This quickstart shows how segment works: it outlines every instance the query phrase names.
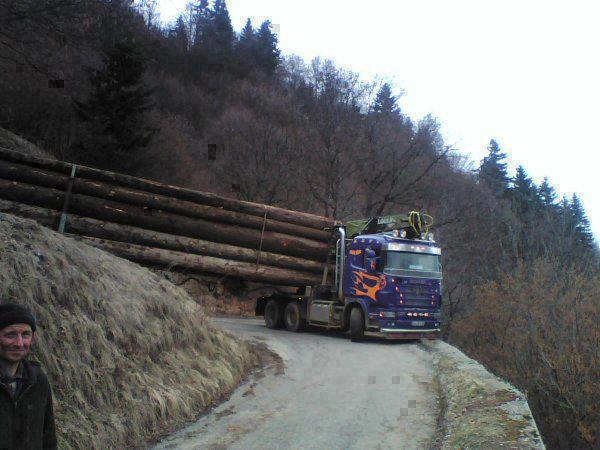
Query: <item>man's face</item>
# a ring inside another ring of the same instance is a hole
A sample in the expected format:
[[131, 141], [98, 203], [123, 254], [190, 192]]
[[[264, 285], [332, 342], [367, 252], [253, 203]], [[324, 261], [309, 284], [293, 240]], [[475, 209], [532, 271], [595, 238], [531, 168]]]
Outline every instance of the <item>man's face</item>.
[[0, 330], [0, 358], [13, 363], [17, 363], [26, 358], [29, 353], [31, 344], [33, 339], [33, 333], [29, 324], [12, 324]]

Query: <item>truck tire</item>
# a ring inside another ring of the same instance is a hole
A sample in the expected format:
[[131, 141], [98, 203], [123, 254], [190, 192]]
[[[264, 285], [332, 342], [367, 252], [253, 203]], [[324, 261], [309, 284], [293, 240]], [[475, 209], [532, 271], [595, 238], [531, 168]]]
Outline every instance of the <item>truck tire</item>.
[[283, 324], [283, 309], [281, 304], [275, 300], [269, 300], [265, 306], [264, 315], [265, 323], [267, 328], [274, 329], [281, 328]]
[[300, 331], [305, 328], [305, 321], [301, 317], [301, 311], [299, 303], [292, 301], [286, 305], [284, 313], [284, 320], [285, 328], [290, 331], [296, 332]]
[[360, 307], [354, 307], [351, 311], [349, 325], [350, 334], [350, 338], [352, 342], [361, 342], [364, 338], [364, 320], [362, 311]]

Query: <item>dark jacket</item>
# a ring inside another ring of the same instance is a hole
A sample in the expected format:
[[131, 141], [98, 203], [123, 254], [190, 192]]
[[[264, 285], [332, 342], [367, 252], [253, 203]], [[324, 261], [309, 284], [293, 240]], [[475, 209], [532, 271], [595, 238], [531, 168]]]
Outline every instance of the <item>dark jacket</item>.
[[0, 450], [57, 449], [51, 389], [46, 376], [38, 363], [30, 361], [23, 361], [23, 376], [21, 388], [13, 400], [10, 393], [4, 386], [0, 384]]

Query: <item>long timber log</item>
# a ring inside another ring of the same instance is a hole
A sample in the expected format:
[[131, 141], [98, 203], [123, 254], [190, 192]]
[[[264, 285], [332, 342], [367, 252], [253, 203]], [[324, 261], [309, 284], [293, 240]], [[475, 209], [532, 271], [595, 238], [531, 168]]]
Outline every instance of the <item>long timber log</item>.
[[[252, 215], [262, 217], [267, 213], [267, 217], [273, 220], [304, 226], [321, 230], [328, 227], [332, 227], [336, 222], [332, 219], [312, 214], [288, 210], [281, 208], [245, 201], [227, 198], [219, 195], [163, 184], [149, 180], [88, 167], [77, 165], [77, 171], [78, 177], [96, 181], [104, 182], [116, 185], [189, 201], [201, 204]], [[32, 156], [9, 150], [4, 148], [0, 148], [0, 159], [33, 167], [70, 175], [73, 165], [69, 163]]]
[[[330, 233], [312, 228], [273, 220], [267, 218], [226, 210], [179, 199], [132, 189], [108, 185], [104, 182], [92, 181], [75, 177], [72, 182], [72, 192], [100, 198], [112, 200], [143, 207], [167, 211], [193, 218], [198, 218], [261, 230], [274, 231], [296, 236], [300, 236], [327, 242], [330, 237]], [[0, 178], [22, 182], [34, 185], [48, 187], [65, 191], [69, 178], [65, 175], [54, 172], [0, 160]]]
[[[324, 262], [329, 250], [328, 244], [304, 238], [268, 231], [261, 233], [261, 231], [227, 224], [220, 224], [200, 219], [194, 219], [159, 210], [151, 210], [141, 207], [79, 194], [72, 194], [69, 199], [69, 212], [82, 216], [109, 222], [135, 226], [161, 232], [239, 246], [252, 249], [261, 249], [265, 251]], [[62, 210], [65, 198], [65, 193], [56, 189], [36, 186], [19, 182], [0, 179], [0, 198], [36, 206], [57, 210]]]
[[284, 269], [271, 267], [257, 266], [251, 263], [227, 260], [208, 256], [200, 256], [131, 244], [79, 236], [73, 236], [78, 240], [113, 254], [144, 265], [172, 270], [201, 273], [209, 273], [220, 274], [250, 280], [290, 286], [299, 286], [313, 285], [319, 282], [321, 278], [317, 275]]
[[[67, 221], [66, 232], [72, 234], [165, 249], [181, 252], [254, 263], [258, 262], [262, 265], [316, 273], [322, 273], [324, 265], [314, 261], [267, 252], [261, 252], [259, 257], [258, 251], [226, 244], [220, 244], [206, 241], [147, 230], [137, 227], [106, 222], [70, 214]], [[61, 213], [57, 211], [0, 199], [0, 212], [19, 216], [35, 220], [42, 225], [56, 229], [60, 220]]]

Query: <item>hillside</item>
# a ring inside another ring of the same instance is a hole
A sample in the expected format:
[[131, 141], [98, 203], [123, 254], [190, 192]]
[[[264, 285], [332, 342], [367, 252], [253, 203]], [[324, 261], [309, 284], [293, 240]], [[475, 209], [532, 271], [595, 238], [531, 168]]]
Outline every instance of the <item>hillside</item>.
[[41, 362], [53, 385], [60, 448], [114, 448], [137, 447], [186, 422], [191, 421], [234, 388], [259, 361], [252, 347], [213, 326], [202, 309], [180, 288], [139, 266], [58, 234], [31, 221], [0, 213], [0, 298], [4, 301], [16, 301], [31, 307], [40, 322], [36, 337], [34, 358]]

